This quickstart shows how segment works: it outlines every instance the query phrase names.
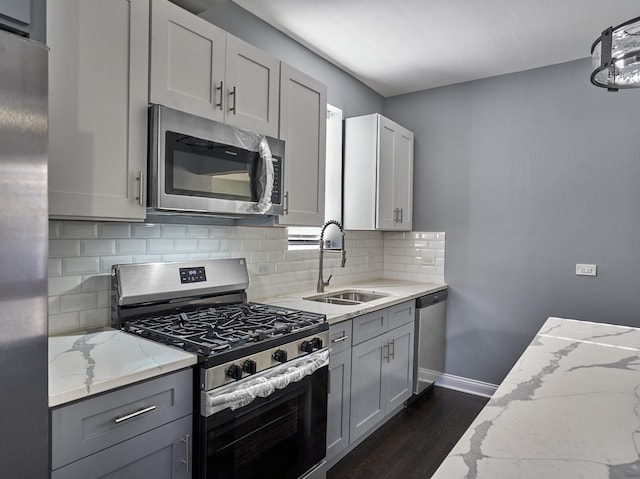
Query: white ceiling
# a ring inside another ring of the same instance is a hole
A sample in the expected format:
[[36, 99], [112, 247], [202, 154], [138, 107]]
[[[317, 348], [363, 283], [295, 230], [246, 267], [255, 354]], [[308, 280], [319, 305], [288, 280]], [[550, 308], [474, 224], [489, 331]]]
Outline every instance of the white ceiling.
[[640, 15], [640, 2], [636, 0], [232, 0], [237, 4], [348, 72], [382, 95], [386, 97], [589, 57], [591, 45], [605, 28], [617, 25]]

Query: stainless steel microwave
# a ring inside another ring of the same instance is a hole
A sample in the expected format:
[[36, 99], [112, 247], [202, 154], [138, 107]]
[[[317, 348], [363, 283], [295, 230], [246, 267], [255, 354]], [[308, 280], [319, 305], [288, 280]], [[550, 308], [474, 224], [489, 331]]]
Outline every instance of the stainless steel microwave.
[[279, 215], [283, 213], [284, 141], [179, 111], [160, 105], [150, 105], [149, 163], [149, 207], [156, 211], [234, 215]]

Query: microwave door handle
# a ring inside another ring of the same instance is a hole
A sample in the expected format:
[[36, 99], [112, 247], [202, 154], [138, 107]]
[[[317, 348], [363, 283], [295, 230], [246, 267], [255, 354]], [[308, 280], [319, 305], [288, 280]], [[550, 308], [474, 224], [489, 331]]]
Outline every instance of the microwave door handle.
[[265, 186], [258, 204], [258, 208], [261, 209], [261, 213], [266, 212], [272, 205], [271, 200], [274, 180], [273, 161], [270, 149], [267, 141], [265, 137], [263, 137], [259, 146], [259, 155], [262, 162], [262, 168], [261, 177], [265, 178]]

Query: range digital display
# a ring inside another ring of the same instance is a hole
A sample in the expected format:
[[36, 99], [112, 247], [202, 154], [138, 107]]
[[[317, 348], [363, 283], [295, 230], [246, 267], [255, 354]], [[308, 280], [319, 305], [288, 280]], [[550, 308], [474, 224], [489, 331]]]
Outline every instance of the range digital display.
[[179, 268], [180, 276], [180, 280], [182, 284], [191, 283], [202, 282], [206, 281], [206, 275], [204, 267], [195, 267], [191, 268]]

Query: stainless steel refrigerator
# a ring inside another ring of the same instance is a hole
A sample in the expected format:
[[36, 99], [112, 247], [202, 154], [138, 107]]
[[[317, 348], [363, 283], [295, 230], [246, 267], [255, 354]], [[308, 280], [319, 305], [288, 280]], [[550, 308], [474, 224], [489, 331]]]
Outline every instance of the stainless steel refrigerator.
[[49, 460], [47, 318], [48, 213], [47, 206], [47, 147], [48, 141], [47, 94], [47, 47], [5, 31], [0, 31], [0, 476], [8, 478], [49, 478]]

